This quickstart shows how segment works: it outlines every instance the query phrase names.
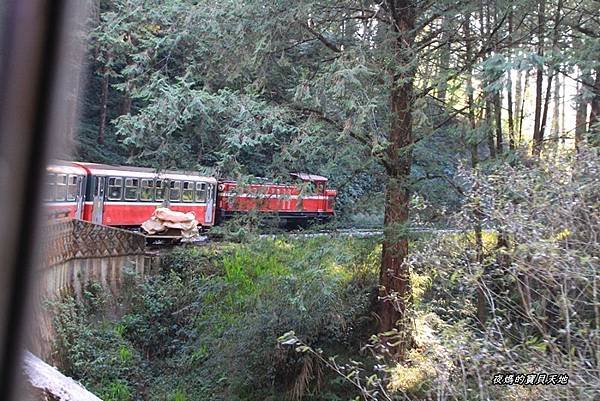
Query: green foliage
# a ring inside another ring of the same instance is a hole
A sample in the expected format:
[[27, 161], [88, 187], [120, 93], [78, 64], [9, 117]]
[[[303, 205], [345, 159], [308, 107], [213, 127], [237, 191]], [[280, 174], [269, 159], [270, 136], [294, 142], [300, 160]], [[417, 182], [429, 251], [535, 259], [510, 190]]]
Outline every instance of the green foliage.
[[372, 240], [330, 239], [288, 240], [282, 238], [259, 240], [245, 244], [232, 244], [201, 247], [178, 247], [164, 256], [160, 275], [139, 284], [131, 295], [130, 311], [116, 321], [99, 320], [71, 299], [59, 304], [57, 356], [62, 357], [61, 368], [107, 400], [145, 399], [150, 400], [242, 400], [284, 399], [288, 395], [301, 393], [308, 399], [327, 399], [332, 394], [350, 393], [346, 383], [329, 382], [333, 375], [312, 359], [277, 347], [277, 337], [292, 328], [309, 344], [344, 355], [356, 352], [374, 324], [369, 312], [373, 299], [381, 250]]

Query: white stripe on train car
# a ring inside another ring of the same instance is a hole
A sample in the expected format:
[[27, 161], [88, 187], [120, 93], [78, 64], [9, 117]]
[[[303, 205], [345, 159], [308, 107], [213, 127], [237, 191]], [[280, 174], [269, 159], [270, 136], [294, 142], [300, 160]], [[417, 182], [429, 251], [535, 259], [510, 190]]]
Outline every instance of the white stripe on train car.
[[[119, 201], [103, 200], [104, 206], [110, 205], [119, 206], [127, 206], [125, 205], [132, 206], [162, 206], [162, 202], [151, 202], [129, 201]], [[171, 201], [169, 207], [177, 206], [178, 207], [192, 206], [194, 207], [207, 206], [207, 203], [175, 202]], [[87, 204], [93, 205], [93, 202], [84, 202]]]
[[222, 196], [234, 197], [241, 198], [258, 198], [275, 199], [280, 198], [284, 200], [293, 199], [297, 199], [299, 198], [304, 200], [308, 199], [319, 200], [326, 200], [331, 198], [331, 196], [301, 196], [297, 195], [275, 194], [237, 194], [228, 192], [221, 195]]

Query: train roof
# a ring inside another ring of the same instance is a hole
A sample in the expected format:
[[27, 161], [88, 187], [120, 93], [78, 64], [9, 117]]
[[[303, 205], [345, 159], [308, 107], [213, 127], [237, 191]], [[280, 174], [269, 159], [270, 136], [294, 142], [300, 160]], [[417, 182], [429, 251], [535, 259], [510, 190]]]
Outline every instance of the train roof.
[[291, 176], [299, 179], [304, 181], [325, 182], [329, 180], [325, 177], [317, 175], [304, 173], [290, 173]]
[[46, 167], [46, 171], [50, 173], [65, 174], [83, 175], [87, 175], [87, 170], [81, 166], [69, 161], [56, 160], [52, 160]]
[[217, 180], [213, 177], [203, 176], [195, 172], [173, 171], [166, 170], [164, 171], [157, 171], [156, 169], [139, 167], [123, 166], [115, 166], [103, 164], [83, 162], [75, 162], [73, 163], [84, 168], [91, 174], [107, 176], [111, 175], [128, 177], [151, 178], [165, 178], [183, 180], [202, 180], [217, 184]]

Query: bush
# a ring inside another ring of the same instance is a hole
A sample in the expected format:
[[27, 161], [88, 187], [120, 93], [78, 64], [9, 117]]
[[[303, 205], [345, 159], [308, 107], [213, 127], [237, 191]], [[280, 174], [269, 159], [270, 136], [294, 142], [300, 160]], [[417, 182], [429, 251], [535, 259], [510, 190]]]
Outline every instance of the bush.
[[292, 328], [311, 345], [348, 356], [360, 349], [360, 341], [367, 338], [374, 323], [369, 313], [375, 294], [380, 248], [371, 240], [331, 239], [316, 238], [303, 240], [265, 239], [248, 243], [176, 248], [163, 257], [161, 273], [137, 285], [131, 296], [129, 312], [116, 321], [105, 320], [95, 323], [85, 308], [80, 308], [72, 301], [65, 303], [57, 323], [64, 336], [60, 348], [71, 374], [108, 400], [142, 399], [153, 400], [279, 400], [287, 397], [321, 399], [329, 394], [349, 391], [344, 384], [338, 383], [332, 375], [311, 358], [277, 347], [277, 337]]

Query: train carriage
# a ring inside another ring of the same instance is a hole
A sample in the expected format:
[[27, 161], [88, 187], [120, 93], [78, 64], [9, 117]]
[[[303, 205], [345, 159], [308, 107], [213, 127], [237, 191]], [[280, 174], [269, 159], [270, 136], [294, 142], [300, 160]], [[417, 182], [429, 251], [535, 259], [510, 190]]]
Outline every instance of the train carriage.
[[176, 211], [187, 212], [193, 212], [200, 225], [208, 227], [214, 225], [215, 215], [216, 189], [217, 182], [214, 178], [202, 176], [196, 173], [168, 172], [158, 173], [152, 169], [135, 167], [113, 166], [91, 163], [75, 163], [87, 170], [88, 178], [86, 197], [83, 219], [95, 223], [123, 227], [138, 227], [149, 218], [157, 207], [164, 206]]
[[87, 170], [71, 162], [61, 161], [54, 161], [46, 167], [46, 174], [44, 196], [45, 206], [49, 215], [72, 218], [81, 219], [84, 213], [85, 198], [84, 197], [87, 180]]
[[299, 182], [295, 185], [289, 184], [263, 184], [257, 183], [239, 187], [235, 181], [220, 181], [217, 202], [219, 220], [225, 220], [239, 214], [255, 211], [265, 215], [278, 217], [292, 226], [302, 224], [309, 221], [326, 221], [333, 216], [336, 191], [327, 188], [327, 178], [321, 176], [302, 173], [294, 173], [290, 175]]

